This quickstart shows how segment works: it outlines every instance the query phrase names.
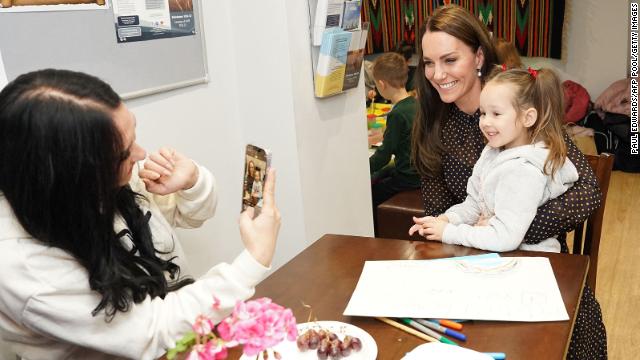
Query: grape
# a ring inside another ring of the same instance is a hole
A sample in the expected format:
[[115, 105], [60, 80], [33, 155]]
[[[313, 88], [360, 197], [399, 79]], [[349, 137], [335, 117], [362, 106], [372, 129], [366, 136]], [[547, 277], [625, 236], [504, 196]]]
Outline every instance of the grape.
[[340, 359], [341, 357], [340, 342], [341, 341], [336, 339], [336, 340], [331, 341], [331, 344], [329, 350], [329, 356], [333, 359]]
[[335, 360], [350, 356], [355, 351], [360, 351], [362, 348], [362, 343], [359, 338], [348, 335], [341, 341], [336, 333], [325, 329], [313, 330], [315, 329], [309, 329], [298, 337], [296, 342], [298, 349], [302, 352], [309, 350], [317, 350], [316, 352], [318, 359], [323, 360], [330, 359]]
[[314, 350], [317, 348], [321, 339], [318, 334], [315, 330], [312, 329], [307, 332], [310, 333], [309, 338], [309, 349]]
[[351, 348], [356, 351], [360, 351], [362, 348], [362, 344], [359, 338], [355, 337], [354, 336], [351, 340]]
[[310, 333], [306, 332], [305, 333], [299, 336], [296, 341], [298, 349], [301, 351], [306, 351], [309, 347], [309, 334]]
[[330, 342], [328, 339], [324, 338], [320, 343], [317, 349], [317, 354], [318, 358], [323, 360], [328, 358], [329, 352]]
[[350, 337], [348, 336], [346, 336], [344, 341], [340, 343], [340, 347], [341, 355], [344, 357], [346, 357], [350, 355], [352, 350], [350, 346]]

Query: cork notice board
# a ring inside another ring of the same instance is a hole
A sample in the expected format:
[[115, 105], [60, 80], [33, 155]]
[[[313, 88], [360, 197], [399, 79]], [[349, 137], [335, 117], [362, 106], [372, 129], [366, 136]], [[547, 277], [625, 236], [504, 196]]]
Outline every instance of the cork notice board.
[[[201, 83], [208, 81], [205, 45], [202, 29], [201, 0], [193, 0], [193, 9], [196, 22], [196, 35], [127, 43], [117, 43], [114, 15], [111, 8], [99, 10], [36, 12], [0, 12], [0, 46], [8, 79], [10, 81], [22, 73], [45, 68], [57, 68], [81, 71], [97, 76], [108, 82], [124, 99], [136, 97]], [[11, 0], [13, 6], [24, 5], [24, 2], [39, 2], [36, 0]], [[87, 1], [77, 0], [76, 3], [94, 2], [99, 3], [105, 0]], [[54, 0], [38, 0], [45, 2]]]

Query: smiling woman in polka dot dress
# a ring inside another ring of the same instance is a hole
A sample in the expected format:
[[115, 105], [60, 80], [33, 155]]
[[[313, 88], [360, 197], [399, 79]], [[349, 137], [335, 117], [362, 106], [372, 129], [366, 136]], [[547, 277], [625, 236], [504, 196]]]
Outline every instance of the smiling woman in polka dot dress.
[[[418, 113], [412, 129], [412, 159], [421, 178], [421, 189], [426, 215], [437, 216], [452, 206], [463, 202], [466, 196], [467, 182], [486, 142], [479, 127], [479, 101], [484, 78], [496, 64], [495, 51], [489, 35], [482, 23], [467, 11], [457, 6], [444, 6], [435, 11], [424, 26], [421, 46], [422, 52], [415, 79], [418, 96]], [[583, 221], [600, 206], [601, 196], [596, 179], [586, 159], [566, 135], [568, 157], [578, 170], [579, 180], [564, 194], [540, 207], [523, 241], [529, 244], [535, 244], [548, 238], [565, 234]], [[568, 359], [607, 359], [606, 333], [599, 306], [591, 289], [585, 287], [567, 356]], [[561, 241], [562, 252], [568, 252], [566, 242]]]

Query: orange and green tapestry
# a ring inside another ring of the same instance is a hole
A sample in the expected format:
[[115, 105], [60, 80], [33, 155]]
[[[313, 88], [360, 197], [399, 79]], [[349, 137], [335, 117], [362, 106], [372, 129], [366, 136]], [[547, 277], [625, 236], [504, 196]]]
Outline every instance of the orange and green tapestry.
[[514, 43], [522, 56], [537, 57], [561, 58], [565, 4], [565, 0], [364, 0], [361, 8], [363, 21], [369, 21], [371, 25], [367, 45], [367, 53], [376, 53], [392, 51], [405, 43], [417, 47], [419, 40], [419, 28], [437, 7], [447, 4], [456, 4], [469, 10], [477, 16], [494, 36], [503, 38]]

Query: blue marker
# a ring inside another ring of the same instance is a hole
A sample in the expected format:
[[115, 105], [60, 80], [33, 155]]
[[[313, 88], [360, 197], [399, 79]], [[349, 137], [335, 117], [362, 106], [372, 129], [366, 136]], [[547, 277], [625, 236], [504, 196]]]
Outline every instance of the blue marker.
[[488, 353], [483, 353], [490, 356], [495, 360], [505, 360], [506, 358], [506, 354], [504, 353], [495, 352], [492, 352]]
[[466, 341], [466, 335], [451, 329], [449, 329], [433, 322], [422, 319], [413, 319], [422, 325], [450, 336], [458, 340], [465, 341]]

